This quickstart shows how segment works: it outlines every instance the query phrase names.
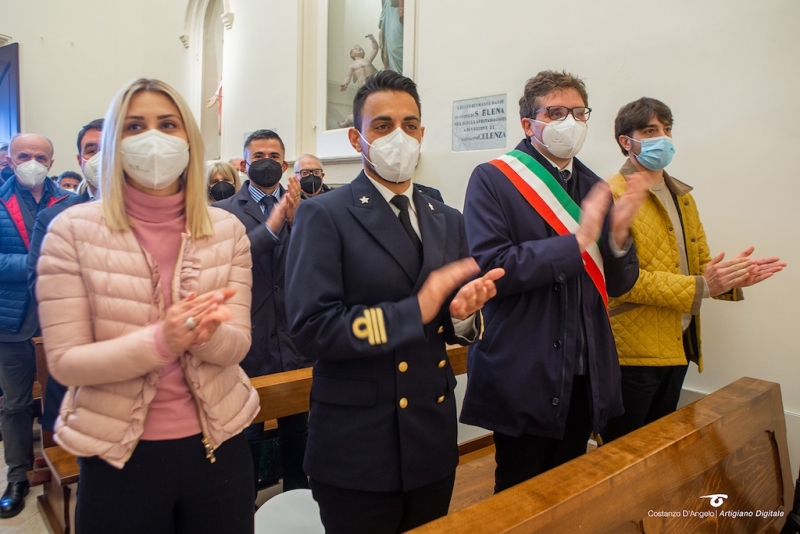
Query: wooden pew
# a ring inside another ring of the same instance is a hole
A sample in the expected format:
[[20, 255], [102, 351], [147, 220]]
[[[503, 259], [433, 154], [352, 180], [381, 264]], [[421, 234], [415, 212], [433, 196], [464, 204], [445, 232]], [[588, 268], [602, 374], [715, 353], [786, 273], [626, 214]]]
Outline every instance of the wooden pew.
[[[266, 421], [308, 411], [309, 407], [309, 398], [312, 380], [312, 368], [298, 370], [252, 378], [251, 383], [259, 391], [261, 409], [253, 422]], [[453, 347], [448, 349], [448, 357], [455, 375], [465, 374], [467, 369], [467, 347]]]
[[[741, 533], [778, 532], [784, 521], [783, 517], [760, 517], [759, 513], [788, 513], [792, 507], [794, 480], [790, 472], [784, 416], [779, 385], [750, 378], [742, 379], [658, 421], [568, 463], [474, 505], [414, 530], [416, 534], [443, 533], [584, 533]], [[712, 506], [710, 495], [727, 494], [718, 507]], [[752, 516], [729, 517], [737, 512], [743, 512]]]
[[[44, 483], [44, 493], [37, 498], [39, 508], [52, 532], [60, 534], [69, 534], [74, 531], [75, 493], [79, 476], [79, 467], [76, 458], [56, 445], [44, 448], [44, 455], [51, 473], [51, 480]], [[312, 368], [298, 370], [252, 378], [251, 382], [259, 394], [261, 408], [253, 422], [267, 422], [268, 427], [278, 418], [308, 411], [312, 376]], [[462, 347], [453, 347], [448, 350], [449, 359], [456, 375], [466, 373], [467, 348]], [[493, 446], [489, 435], [487, 440], [485, 436], [464, 444], [459, 448], [462, 456], [487, 446]], [[40, 367], [46, 376], [46, 362], [43, 347], [40, 342], [36, 349], [42, 354], [42, 363]]]

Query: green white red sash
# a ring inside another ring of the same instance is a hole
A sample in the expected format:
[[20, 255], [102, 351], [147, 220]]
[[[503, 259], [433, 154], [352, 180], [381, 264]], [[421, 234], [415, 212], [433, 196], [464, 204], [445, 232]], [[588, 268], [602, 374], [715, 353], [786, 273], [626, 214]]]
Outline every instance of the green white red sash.
[[[560, 235], [574, 234], [578, 231], [581, 210], [558, 182], [542, 165], [529, 155], [519, 150], [515, 150], [489, 162], [496, 167], [508, 178], [537, 213]], [[592, 243], [582, 254], [585, 269], [608, 308], [608, 299], [603, 268], [603, 260], [597, 243]]]

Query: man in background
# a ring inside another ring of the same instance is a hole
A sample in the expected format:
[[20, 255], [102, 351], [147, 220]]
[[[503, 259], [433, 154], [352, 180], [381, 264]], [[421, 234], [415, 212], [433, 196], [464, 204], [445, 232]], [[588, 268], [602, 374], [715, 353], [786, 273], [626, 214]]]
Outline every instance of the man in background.
[[13, 169], [10, 168], [8, 162], [6, 161], [6, 157], [8, 153], [8, 144], [4, 143], [0, 145], [0, 185], [4, 184], [13, 174]]
[[75, 193], [77, 193], [78, 187], [83, 179], [80, 174], [73, 171], [64, 171], [58, 176], [57, 180], [57, 184], [59, 188]]
[[14, 517], [22, 511], [29, 488], [27, 471], [32, 469], [32, 389], [36, 368], [34, 347], [30, 339], [38, 332], [37, 312], [29, 293], [27, 257], [29, 250], [29, 237], [32, 233], [37, 214], [69, 194], [58, 189], [55, 183], [46, 177], [53, 164], [53, 146], [49, 139], [37, 134], [20, 134], [12, 138], [5, 159], [15, 174], [0, 187], [0, 311], [0, 387], [4, 395], [1, 420], [8, 484], [0, 502], [0, 518]]
[[[253, 278], [251, 311], [252, 337], [251, 347], [241, 364], [248, 376], [253, 377], [293, 370], [309, 366], [310, 362], [299, 353], [289, 336], [285, 307], [285, 283], [286, 255], [295, 211], [300, 200], [300, 185], [295, 176], [290, 177], [287, 189], [280, 185], [280, 179], [289, 166], [285, 161], [285, 147], [280, 137], [274, 131], [263, 129], [254, 132], [246, 139], [240, 169], [249, 176], [237, 194], [213, 205], [232, 213], [245, 225], [250, 242], [253, 261]], [[278, 419], [278, 432], [281, 452], [284, 491], [309, 487], [302, 465], [308, 433], [308, 412]], [[261, 445], [264, 434], [264, 423], [257, 423], [244, 430], [253, 457], [257, 492]]]
[[302, 191], [301, 197], [305, 199], [314, 197], [332, 190], [329, 186], [324, 183], [325, 173], [321, 162], [316, 156], [309, 154], [304, 154], [295, 161], [294, 168], [295, 175], [299, 181]]

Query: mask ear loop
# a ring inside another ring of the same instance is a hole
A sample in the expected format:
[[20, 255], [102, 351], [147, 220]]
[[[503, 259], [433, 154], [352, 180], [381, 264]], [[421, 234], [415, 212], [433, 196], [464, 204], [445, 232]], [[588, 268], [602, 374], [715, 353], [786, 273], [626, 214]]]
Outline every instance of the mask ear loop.
[[[541, 146], [549, 150], [550, 147], [547, 145], [542, 141], [535, 137], [535, 135], [530, 136], [530, 138]], [[531, 118], [527, 118], [532, 122], [535, 122], [547, 125], [548, 123]], [[533, 127], [531, 127], [532, 132], [533, 131]]]
[[[640, 155], [641, 153], [642, 142], [641, 140], [637, 140], [627, 135], [624, 136], [629, 139], [632, 142], [638, 142], [640, 145]], [[635, 157], [639, 156], [633, 150], [633, 145], [630, 146], [632, 147], [628, 151], [634, 155], [634, 157]]]
[[[369, 164], [372, 167], [373, 171], [377, 173], [377, 171], [375, 171], [375, 166], [374, 164], [367, 155], [365, 151], [362, 150], [361, 154]], [[368, 142], [361, 132], [357, 130], [361, 139], [371, 148], [373, 147], [371, 143]]]

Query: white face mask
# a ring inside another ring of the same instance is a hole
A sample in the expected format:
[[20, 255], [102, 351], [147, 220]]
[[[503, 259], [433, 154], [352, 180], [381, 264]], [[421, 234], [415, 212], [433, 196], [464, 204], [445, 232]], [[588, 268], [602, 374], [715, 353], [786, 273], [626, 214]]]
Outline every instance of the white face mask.
[[127, 175], [147, 189], [158, 190], [166, 188], [173, 184], [185, 170], [189, 162], [189, 147], [186, 141], [176, 136], [165, 134], [154, 128], [143, 133], [123, 139], [120, 144], [122, 159], [122, 166]]
[[413, 174], [419, 160], [421, 143], [398, 128], [391, 133], [376, 140], [371, 144], [362, 136], [362, 138], [370, 148], [368, 157], [364, 154], [366, 161], [370, 163], [378, 175], [388, 182], [401, 183], [410, 179]]
[[86, 180], [89, 185], [96, 189], [100, 179], [100, 175], [101, 151], [99, 151], [87, 160], [84, 158], [83, 173]]
[[33, 188], [39, 186], [44, 183], [49, 168], [34, 160], [30, 160], [23, 163], [16, 165], [15, 173], [20, 184], [27, 188]]
[[534, 137], [531, 137], [544, 146], [552, 154], [558, 158], [569, 159], [578, 154], [585, 140], [587, 129], [587, 123], [584, 121], [576, 121], [570, 113], [567, 118], [561, 121], [553, 121], [546, 123], [533, 119], [530, 121], [545, 124], [542, 135], [543, 139], [540, 141]]

